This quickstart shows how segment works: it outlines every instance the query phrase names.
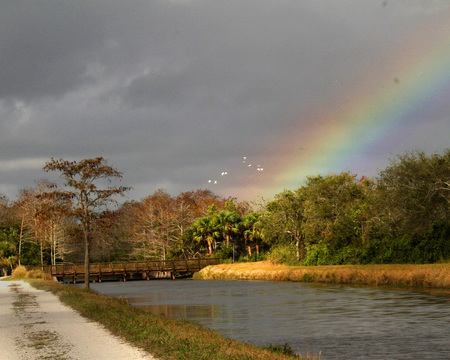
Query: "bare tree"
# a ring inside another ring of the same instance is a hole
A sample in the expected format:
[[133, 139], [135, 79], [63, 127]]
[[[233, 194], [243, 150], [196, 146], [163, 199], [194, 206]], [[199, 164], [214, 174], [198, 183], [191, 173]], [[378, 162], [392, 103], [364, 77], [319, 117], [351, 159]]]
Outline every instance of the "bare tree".
[[135, 238], [141, 246], [137, 246], [136, 250], [140, 251], [139, 257], [145, 256], [157, 257], [162, 260], [165, 260], [167, 253], [178, 237], [176, 216], [177, 218], [175, 199], [163, 190], [159, 189], [158, 191], [142, 200], [137, 207], [134, 215], [138, 226], [136, 227]]
[[49, 243], [51, 251], [51, 261], [53, 265], [55, 261], [57, 244], [59, 239], [57, 234], [61, 234], [61, 225], [63, 225], [64, 202], [52, 195], [57, 186], [47, 180], [42, 180], [37, 183], [35, 188], [20, 190], [19, 199], [17, 203], [21, 219], [19, 239], [19, 255], [22, 243], [25, 238], [34, 238], [34, 241], [38, 243], [40, 247], [40, 257], [41, 267], [44, 263], [43, 254], [43, 250]]
[[85, 248], [85, 255], [84, 259], [85, 271], [85, 288], [89, 288], [89, 279], [90, 275], [89, 268], [90, 259], [89, 254], [89, 249], [91, 241], [92, 224], [98, 212], [104, 209], [108, 203], [114, 202], [113, 196], [122, 194], [130, 188], [126, 186], [99, 188], [103, 181], [111, 182], [112, 178], [122, 178], [122, 173], [109, 165], [106, 159], [101, 157], [90, 159], [84, 159], [80, 161], [69, 161], [61, 159], [57, 160], [53, 159], [46, 163], [43, 169], [47, 172], [50, 171], [59, 171], [67, 187], [67, 191], [59, 190], [55, 191], [55, 195], [72, 200], [72, 211], [74, 215], [80, 223], [82, 230]]

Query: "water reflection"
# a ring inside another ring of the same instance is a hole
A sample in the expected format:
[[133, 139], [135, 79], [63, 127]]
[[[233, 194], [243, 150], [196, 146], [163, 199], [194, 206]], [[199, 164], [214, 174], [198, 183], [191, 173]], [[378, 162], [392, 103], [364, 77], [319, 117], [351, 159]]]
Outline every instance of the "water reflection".
[[450, 331], [450, 294], [432, 294], [407, 290], [396, 290], [286, 283], [223, 281], [172, 281], [158, 280], [158, 281], [94, 284], [92, 288], [108, 295], [127, 298], [131, 303], [155, 314], [178, 319], [189, 319], [219, 332], [224, 336], [258, 345], [281, 344], [288, 342], [297, 353], [317, 353], [322, 350], [322, 359], [409, 359], [413, 358], [430, 359], [448, 359]]
[[[212, 317], [221, 316], [220, 307], [208, 305], [197, 305], [199, 306], [191, 305], [139, 305], [140, 308], [147, 312], [160, 316], [164, 316], [169, 317], [175, 319], [192, 319], [200, 316], [206, 318]], [[127, 299], [132, 303], [133, 303], [133, 299]]]

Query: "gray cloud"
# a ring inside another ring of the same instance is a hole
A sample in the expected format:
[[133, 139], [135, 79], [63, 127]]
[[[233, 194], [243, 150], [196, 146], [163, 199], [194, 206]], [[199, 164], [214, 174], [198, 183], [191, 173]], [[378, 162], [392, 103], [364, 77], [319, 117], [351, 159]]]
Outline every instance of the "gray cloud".
[[[320, 118], [317, 114], [343, 109], [351, 104], [367, 76], [373, 72], [381, 75], [380, 81], [391, 85], [397, 74], [390, 69], [392, 54], [406, 46], [404, 42], [425, 26], [439, 20], [449, 10], [448, 1], [355, 0], [277, 1], [113, 1], [17, 1], [0, 3], [0, 163], [5, 165], [0, 175], [0, 191], [13, 198], [19, 188], [33, 185], [34, 180], [47, 176], [35, 164], [53, 156], [77, 159], [102, 155], [126, 175], [123, 181], [137, 190], [129, 196], [140, 198], [163, 186], [174, 193], [208, 186], [207, 179], [218, 177], [222, 185], [212, 189], [228, 195], [227, 191], [245, 185], [246, 173], [242, 165], [242, 156], [246, 155], [256, 162], [275, 161], [283, 138], [294, 131], [299, 132], [299, 141], [305, 140]], [[439, 151], [447, 142], [440, 135], [448, 129], [449, 108], [437, 98], [424, 113], [429, 123], [426, 133], [420, 119], [411, 119], [408, 140], [400, 134], [387, 136], [386, 144], [373, 144], [366, 166], [375, 168], [386, 162], [390, 153], [417, 145], [429, 151]], [[228, 179], [220, 178], [223, 170], [231, 172]], [[427, 136], [417, 137], [419, 129]], [[430, 39], [440, 35], [430, 32]]]
[[0, 97], [5, 98], [14, 98], [28, 100], [49, 96], [57, 96], [76, 89], [83, 84], [91, 80], [86, 74], [87, 63], [95, 56], [95, 51], [105, 41], [104, 33], [86, 3], [80, 4], [73, 2], [45, 1], [20, 1], [3, 2], [1, 6], [0, 21], [0, 66], [2, 70], [0, 74]]

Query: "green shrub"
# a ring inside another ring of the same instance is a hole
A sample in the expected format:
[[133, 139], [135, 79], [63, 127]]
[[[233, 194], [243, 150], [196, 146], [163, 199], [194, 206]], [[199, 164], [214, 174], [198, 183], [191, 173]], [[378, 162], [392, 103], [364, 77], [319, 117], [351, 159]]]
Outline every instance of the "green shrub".
[[354, 246], [350, 245], [345, 247], [344, 247], [333, 253], [331, 260], [331, 265], [355, 264], [359, 264], [359, 258], [361, 254], [361, 250]]
[[414, 234], [416, 235], [407, 234], [395, 238], [388, 236], [381, 238], [372, 239], [369, 244], [362, 248], [358, 256], [360, 264], [377, 264], [410, 263], [421, 264], [442, 262], [450, 259], [450, 226], [447, 222], [433, 224], [431, 229], [422, 234]]
[[250, 257], [249, 255], [241, 256], [238, 261], [239, 262], [252, 262], [265, 261], [267, 258], [267, 254], [263, 253], [261, 253], [258, 255], [255, 251]]
[[[224, 245], [222, 245], [219, 249], [214, 252], [214, 257], [220, 258], [224, 260], [229, 259], [233, 260], [233, 247], [231, 246], [228, 247]], [[236, 252], [236, 248], [235, 251], [235, 259], [237, 259]]]
[[265, 348], [273, 352], [283, 354], [285, 355], [296, 356], [295, 352], [294, 352], [288, 342], [283, 345], [273, 345], [271, 344], [267, 347]]
[[294, 244], [287, 244], [285, 245], [281, 244], [273, 246], [267, 255], [267, 260], [275, 262], [283, 263], [289, 265], [293, 265], [298, 264], [296, 257], [296, 249]]
[[325, 245], [313, 245], [307, 247], [307, 257], [302, 261], [303, 265], [308, 266], [328, 265], [332, 263], [332, 257], [329, 248]]
[[421, 240], [417, 244], [414, 254], [415, 262], [426, 263], [434, 263], [450, 259], [450, 224], [445, 222], [433, 224], [430, 230], [426, 232]]

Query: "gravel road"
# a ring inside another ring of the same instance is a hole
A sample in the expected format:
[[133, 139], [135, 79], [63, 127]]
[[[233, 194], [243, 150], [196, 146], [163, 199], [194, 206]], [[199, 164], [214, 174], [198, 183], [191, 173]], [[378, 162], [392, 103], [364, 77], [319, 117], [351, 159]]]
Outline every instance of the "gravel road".
[[156, 360], [153, 356], [129, 344], [114, 336], [100, 325], [89, 321], [70, 308], [62, 304], [56, 296], [49, 292], [38, 290], [21, 281], [0, 281], [0, 360], [22, 360], [45, 359], [72, 360], [123, 360]]

